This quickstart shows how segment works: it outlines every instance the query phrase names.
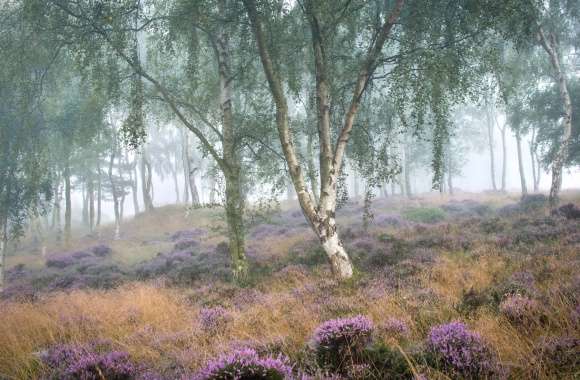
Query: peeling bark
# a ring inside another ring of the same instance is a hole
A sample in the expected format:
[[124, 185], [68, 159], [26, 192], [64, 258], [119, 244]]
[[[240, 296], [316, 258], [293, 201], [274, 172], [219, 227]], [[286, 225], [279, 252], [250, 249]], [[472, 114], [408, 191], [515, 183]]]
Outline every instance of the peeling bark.
[[550, 207], [553, 209], [557, 208], [559, 201], [559, 197], [562, 181], [562, 173], [564, 164], [568, 157], [569, 149], [569, 144], [572, 133], [572, 105], [570, 96], [568, 91], [566, 75], [562, 69], [560, 62], [559, 51], [559, 45], [555, 35], [551, 32], [546, 36], [542, 27], [539, 27], [538, 36], [540, 43], [549, 56], [551, 65], [555, 75], [560, 94], [564, 114], [562, 123], [563, 131], [560, 146], [556, 154], [552, 163], [552, 180], [549, 198]]
[[310, 2], [305, 3], [305, 10], [310, 24], [315, 67], [318, 120], [320, 180], [320, 199], [317, 205], [314, 201], [314, 196], [308, 191], [297, 154], [294, 147], [292, 134], [288, 120], [288, 105], [279, 73], [273, 64], [260, 17], [254, 0], [243, 0], [251, 23], [259, 51], [262, 64], [276, 108], [276, 123], [279, 137], [290, 176], [292, 180], [303, 212], [320, 241], [328, 257], [335, 276], [340, 279], [349, 279], [353, 272], [350, 260], [340, 241], [337, 231], [335, 217], [337, 190], [337, 179], [341, 169], [345, 151], [362, 95], [371, 76], [377, 59], [385, 42], [397, 20], [404, 4], [404, 0], [397, 0], [393, 9], [370, 45], [365, 58], [359, 69], [353, 91], [353, 95], [334, 149], [331, 140], [330, 117], [330, 95], [328, 86], [324, 48], [318, 20]]

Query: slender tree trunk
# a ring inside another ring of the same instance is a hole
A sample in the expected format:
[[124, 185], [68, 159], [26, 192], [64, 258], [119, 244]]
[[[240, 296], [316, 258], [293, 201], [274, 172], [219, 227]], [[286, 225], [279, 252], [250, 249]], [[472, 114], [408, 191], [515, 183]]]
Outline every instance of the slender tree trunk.
[[94, 183], [93, 178], [91, 175], [88, 180], [87, 189], [88, 193], [89, 213], [89, 228], [91, 232], [94, 230], [95, 214], [94, 193]]
[[407, 197], [408, 198], [412, 198], [411, 175], [409, 157], [407, 149], [407, 145], [406, 141], [403, 145], [403, 156], [404, 170], [403, 168], [404, 182], [405, 193]]
[[536, 168], [537, 168], [536, 177], [536, 181], [534, 185], [534, 188], [538, 190], [536, 191], [539, 191], [539, 187], [542, 170], [541, 172], [541, 163], [539, 158], [538, 157], [537, 152], [535, 152]]
[[66, 165], [64, 170], [65, 190], [65, 216], [64, 237], [66, 247], [70, 246], [71, 238], [71, 221], [72, 217], [71, 192], [71, 176], [68, 157]]
[[114, 180], [113, 170], [115, 155], [114, 149], [110, 156], [108, 172], [109, 179], [111, 186], [111, 191], [113, 199], [115, 220], [114, 240], [120, 240], [120, 228], [121, 218], [119, 197], [119, 193], [115, 179]]
[[178, 179], [177, 172], [177, 168], [172, 166], [171, 171], [174, 182], [175, 193], [176, 199], [176, 204], [179, 204], [180, 202], [180, 195]]
[[516, 134], [517, 149], [518, 163], [519, 172], [520, 176], [521, 188], [522, 197], [526, 196], [527, 194], [527, 189], [523, 161], [523, 157], [521, 147], [521, 136], [519, 131], [517, 131]]
[[248, 265], [245, 252], [245, 231], [243, 218], [245, 206], [245, 200], [241, 190], [241, 185], [239, 173], [228, 173], [225, 178], [226, 192], [226, 203], [225, 207], [228, 230], [229, 248], [232, 265], [233, 276], [235, 281], [241, 283], [246, 282], [248, 271]]
[[62, 240], [62, 236], [61, 213], [61, 200], [62, 196], [61, 187], [61, 179], [60, 174], [56, 179], [54, 194], [54, 200], [52, 213], [53, 213], [52, 227], [55, 232], [55, 240], [60, 243]]
[[357, 201], [357, 203], [360, 196], [360, 189], [359, 178], [356, 169], [352, 168], [353, 178], [354, 197]]
[[194, 206], [198, 206], [200, 203], [200, 197], [198, 192], [198, 188], [196, 182], [196, 175], [198, 168], [194, 164], [194, 160], [192, 155], [188, 152], [187, 162], [188, 160], [188, 177], [189, 191], [191, 195], [191, 204]]
[[452, 159], [450, 151], [448, 148], [447, 153], [447, 170], [448, 188], [449, 194], [452, 195], [454, 194], [453, 181], [453, 174]]
[[216, 183], [214, 175], [212, 175], [209, 180], [209, 185], [210, 189], [209, 196], [209, 203], [211, 204], [215, 204], [216, 202], [216, 191], [217, 193], [216, 187]]
[[[233, 279], [238, 283], [244, 283], [247, 279], [249, 269], [245, 252], [245, 229], [243, 217], [245, 206], [245, 198], [242, 191], [241, 174], [241, 162], [236, 144], [234, 132], [234, 124], [232, 97], [233, 91], [233, 83], [230, 71], [230, 41], [225, 26], [221, 26], [217, 39], [217, 56], [220, 85], [220, 107], [222, 112], [223, 160], [225, 164], [224, 172], [226, 189], [225, 195], [226, 211], [229, 239], [229, 247], [232, 265]], [[219, 0], [218, 5], [221, 14], [225, 14], [226, 0]]]
[[568, 90], [566, 75], [561, 67], [560, 60], [559, 44], [555, 35], [551, 32], [546, 36], [541, 26], [538, 32], [539, 39], [542, 46], [549, 56], [552, 68], [556, 77], [564, 114], [562, 123], [563, 131], [560, 146], [556, 154], [552, 163], [552, 180], [549, 198], [550, 207], [554, 209], [558, 206], [560, 189], [561, 189], [563, 167], [568, 157], [569, 151], [569, 144], [572, 133], [572, 102]]
[[6, 257], [7, 253], [8, 239], [7, 220], [5, 219], [2, 224], [0, 243], [0, 292], [3, 291], [5, 284], [5, 279]]
[[184, 203], [187, 204], [189, 203], [189, 158], [188, 160], [189, 155], [188, 150], [189, 152], [189, 147], [188, 134], [181, 130], [182, 144], [182, 161], [184, 172], [184, 188], [183, 192], [184, 196]]
[[142, 194], [144, 206], [145, 211], [149, 212], [149, 211], [153, 210], [152, 191], [152, 173], [151, 166], [146, 152], [144, 148], [141, 155], [141, 171]]
[[494, 191], [497, 191], [497, 188], [495, 176], [495, 166], [494, 143], [493, 130], [492, 111], [488, 105], [486, 112], [486, 117], [488, 133], [488, 142], [490, 157], [490, 171], [492, 183], [492, 187]]
[[81, 186], [82, 200], [82, 222], [83, 226], [88, 226], [89, 222], [88, 201], [88, 194], [87, 189], [86, 178], [84, 178]]
[[390, 182], [391, 186], [391, 193], [393, 196], [396, 195], [396, 182], [395, 178], [392, 178]]
[[507, 128], [504, 124], [504, 127], [500, 129], [501, 133], [502, 151], [502, 172], [501, 187], [501, 191], [504, 192], [506, 191], [507, 169], [507, 155], [506, 132]]
[[137, 164], [134, 160], [132, 169], [130, 171], [131, 190], [134, 210], [135, 215], [139, 214], [140, 211], [138, 197], [138, 177]]
[[96, 226], [97, 230], [99, 228], [101, 223], [102, 209], [102, 175], [100, 166], [100, 162], [97, 162], [97, 209], [96, 222]]
[[529, 143], [529, 149], [531, 160], [532, 167], [533, 185], [533, 190], [535, 193], [539, 191], [538, 187], [539, 183], [539, 182], [536, 170], [536, 165], [535, 148], [534, 150], [535, 143], [535, 139], [536, 133], [535, 128], [532, 128], [532, 135], [531, 140]]

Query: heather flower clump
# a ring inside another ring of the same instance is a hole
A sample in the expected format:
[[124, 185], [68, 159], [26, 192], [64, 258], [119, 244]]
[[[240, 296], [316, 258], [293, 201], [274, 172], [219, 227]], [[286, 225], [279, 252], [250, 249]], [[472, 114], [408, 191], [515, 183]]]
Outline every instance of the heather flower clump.
[[580, 339], [575, 337], [567, 336], [560, 337], [549, 337], [542, 340], [535, 350], [537, 358], [549, 372], [555, 373], [556, 372], [572, 371], [577, 370], [580, 366]]
[[201, 326], [205, 331], [209, 331], [214, 332], [219, 329], [223, 327], [231, 318], [229, 312], [224, 308], [220, 306], [203, 308], [201, 308], [199, 318]]
[[245, 348], [223, 356], [215, 360], [208, 363], [207, 366], [194, 376], [191, 380], [287, 380], [299, 379], [293, 374], [292, 367], [284, 356], [273, 357], [271, 356], [262, 357], [253, 349]]
[[506, 298], [500, 305], [500, 312], [511, 322], [515, 324], [521, 324], [533, 322], [541, 316], [539, 303], [532, 299], [519, 295], [514, 295]]
[[73, 345], [58, 345], [41, 354], [41, 359], [46, 368], [45, 380], [98, 380], [102, 379], [113, 380], [127, 380], [136, 379], [138, 374], [138, 368], [131, 362], [127, 353], [117, 351], [101, 353], [94, 350], [88, 347]]
[[313, 340], [314, 346], [319, 362], [322, 366], [329, 367], [336, 370], [343, 370], [347, 367], [356, 364], [361, 360], [362, 352], [371, 340], [374, 328], [371, 320], [365, 316], [359, 315], [354, 317], [334, 319], [325, 322], [316, 329]]
[[497, 378], [501, 377], [501, 373], [499, 369], [493, 353], [479, 334], [471, 331], [462, 322], [452, 322], [431, 328], [427, 341], [428, 348], [438, 361], [442, 362], [443, 366], [467, 378]]

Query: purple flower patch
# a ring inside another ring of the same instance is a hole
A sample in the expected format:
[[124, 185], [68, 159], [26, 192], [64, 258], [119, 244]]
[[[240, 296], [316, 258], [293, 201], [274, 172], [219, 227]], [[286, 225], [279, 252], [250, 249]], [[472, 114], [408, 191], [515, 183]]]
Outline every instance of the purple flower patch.
[[511, 322], [515, 324], [527, 324], [538, 320], [541, 315], [540, 304], [536, 301], [527, 297], [519, 295], [513, 295], [507, 297], [500, 305], [500, 312]]
[[245, 348], [223, 356], [215, 360], [209, 362], [206, 367], [190, 379], [193, 380], [257, 380], [261, 379], [274, 380], [291, 380], [300, 378], [293, 375], [292, 368], [287, 359], [282, 356], [274, 357], [270, 356], [262, 357], [253, 349]]
[[231, 319], [229, 312], [224, 308], [220, 306], [204, 308], [200, 309], [200, 321], [202, 328], [206, 331], [214, 332], [224, 327], [227, 322]]
[[502, 377], [493, 353], [479, 334], [471, 331], [461, 322], [453, 322], [436, 326], [431, 329], [427, 339], [427, 345], [429, 349], [437, 358], [443, 362], [444, 366], [468, 378], [487, 378], [491, 377], [495, 378]]
[[355, 317], [334, 319], [327, 321], [320, 325], [315, 331], [313, 339], [314, 348], [317, 354], [319, 364], [337, 371], [344, 371], [356, 364], [361, 364], [361, 353], [371, 341], [372, 335], [374, 328], [372, 321], [365, 316], [359, 315]]
[[96, 380], [104, 378], [110, 380], [128, 380], [136, 378], [138, 369], [130, 360], [128, 353], [116, 351], [101, 353], [94, 350], [89, 347], [73, 345], [58, 345], [41, 354], [41, 358], [47, 369], [47, 373], [44, 379], [73, 380]]

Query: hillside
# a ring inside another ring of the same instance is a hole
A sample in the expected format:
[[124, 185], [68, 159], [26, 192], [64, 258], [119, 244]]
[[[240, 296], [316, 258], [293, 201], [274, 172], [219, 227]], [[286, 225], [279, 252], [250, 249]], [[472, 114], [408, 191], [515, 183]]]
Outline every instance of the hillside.
[[[326, 259], [299, 210], [285, 203], [279, 211], [256, 216], [248, 232], [248, 257], [252, 267], [249, 283], [240, 287], [230, 282], [223, 219], [218, 209], [189, 210], [176, 206], [163, 207], [124, 222], [120, 240], [111, 240], [111, 227], [102, 228], [101, 235], [76, 237], [70, 250], [59, 250], [49, 238], [46, 257], [30, 248], [31, 241], [24, 241], [16, 255], [9, 257], [8, 283], [0, 308], [0, 377], [11, 379], [36, 378], [51, 371], [46, 355], [62, 355], [63, 347], [102, 352], [121, 352], [138, 378], [174, 379], [193, 375], [219, 354], [252, 347], [260, 357], [284, 355], [297, 377], [299, 371], [315, 378], [412, 378], [422, 375], [430, 379], [465, 376], [528, 378], [573, 378], [578, 375], [580, 267], [580, 220], [559, 215], [545, 216], [542, 205], [544, 200], [535, 196], [521, 202], [514, 196], [461, 194], [453, 199], [439, 196], [377, 199], [373, 206], [374, 220], [366, 233], [362, 228], [362, 206], [351, 202], [339, 210], [340, 234], [358, 270], [352, 280], [340, 283], [332, 279]], [[373, 326], [361, 327], [360, 320], [336, 320], [330, 329], [345, 323], [353, 335], [345, 341], [333, 341], [337, 347], [321, 352], [318, 326], [327, 320], [356, 317]], [[463, 339], [461, 349], [470, 351], [458, 359], [449, 358], [450, 343], [444, 339]], [[579, 193], [567, 192], [564, 199], [578, 203]], [[455, 321], [465, 323], [453, 325], [435, 327]], [[435, 335], [443, 334], [444, 345]]]

